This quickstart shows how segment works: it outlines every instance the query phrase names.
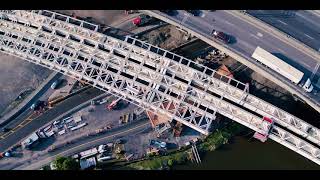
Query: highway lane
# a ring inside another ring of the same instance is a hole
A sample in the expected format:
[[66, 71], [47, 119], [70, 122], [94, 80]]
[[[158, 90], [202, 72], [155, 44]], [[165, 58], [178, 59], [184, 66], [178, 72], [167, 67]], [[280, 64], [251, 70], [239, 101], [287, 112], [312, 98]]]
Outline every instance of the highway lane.
[[273, 26], [295, 38], [317, 51], [320, 51], [320, 18], [307, 11], [301, 11], [279, 10], [248, 10], [247, 13]]
[[[280, 40], [276, 37], [266, 32], [262, 31], [256, 27], [238, 18], [231, 15], [225, 11], [221, 11], [209, 12], [205, 11], [205, 16], [201, 17], [189, 16], [185, 22], [186, 25], [189, 26], [194, 27], [203, 32], [205, 34], [209, 36], [213, 29], [215, 29], [224, 32], [234, 37], [236, 42], [232, 44], [229, 44], [229, 46], [234, 48], [240, 52], [246, 55], [251, 56], [257, 46], [259, 46], [265, 49], [270, 52], [280, 56], [281, 58], [297, 68], [303, 71], [308, 75], [312, 73], [317, 64], [318, 60], [316, 60], [299, 50]], [[179, 14], [175, 17], [178, 21], [182, 21], [184, 17], [186, 17], [187, 12], [179, 10]], [[320, 75], [319, 70], [316, 75]]]
[[[33, 114], [33, 110], [30, 109], [30, 106], [27, 106], [25, 110], [15, 118], [13, 119], [0, 129], [7, 128], [12, 129], [14, 128], [26, 119]], [[50, 86], [52, 84], [48, 83], [47, 88], [45, 88], [41, 90], [39, 95], [35, 97], [37, 98], [29, 103], [27, 104], [31, 104], [38, 100], [43, 101], [47, 101], [50, 96], [55, 90], [51, 89]], [[1, 133], [1, 135], [7, 134], [5, 133]], [[39, 98], [37, 97], [40, 96]], [[59, 75], [58, 77], [60, 77]]]
[[166, 15], [157, 11], [155, 12], [170, 19], [183, 26], [190, 28], [194, 31], [210, 39], [213, 39], [211, 33], [213, 29], [219, 30], [231, 35], [234, 42], [228, 45], [230, 50], [240, 53], [245, 58], [265, 71], [271, 74], [275, 73], [273, 76], [287, 85], [292, 87], [295, 91], [299, 93], [299, 97], [303, 97], [309, 99], [313, 104], [313, 108], [316, 109], [315, 105], [320, 103], [320, 97], [317, 89], [312, 93], [307, 93], [300, 87], [295, 85], [279, 74], [263, 66], [259, 63], [253, 60], [251, 56], [257, 46], [260, 46], [302, 71], [306, 74], [305, 78], [309, 76], [314, 72], [315, 76], [313, 76], [313, 83], [317, 80], [320, 75], [319, 66], [320, 60], [306, 53], [301, 49], [295, 47], [291, 44], [279, 38], [258, 26], [241, 19], [241, 17], [232, 15], [229, 11], [213, 11], [215, 12], [202, 11], [203, 15], [194, 17], [182, 10], [177, 10], [178, 13], [173, 16]]
[[148, 119], [141, 119], [114, 129], [109, 130], [108, 132], [102, 135], [88, 137], [58, 149], [53, 152], [43, 154], [36, 159], [31, 160], [31, 162], [22, 164], [21, 166], [13, 166], [9, 169], [17, 169], [32, 170], [39, 169], [45, 165], [48, 164], [58, 156], [69, 156], [99, 145], [114, 141], [119, 138], [124, 137], [128, 135], [136, 134], [148, 128], [151, 128], [151, 126]]
[[105, 93], [104, 92], [95, 88], [90, 88], [78, 94], [71, 97], [57, 105], [56, 107], [45, 112], [44, 114], [30, 122], [26, 125], [22, 127], [4, 139], [0, 139], [0, 152], [2, 152], [6, 150], [6, 149], [19, 142], [25, 138], [30, 134], [49, 122], [56, 117], [65, 112], [80, 104], [89, 100], [103, 93]]

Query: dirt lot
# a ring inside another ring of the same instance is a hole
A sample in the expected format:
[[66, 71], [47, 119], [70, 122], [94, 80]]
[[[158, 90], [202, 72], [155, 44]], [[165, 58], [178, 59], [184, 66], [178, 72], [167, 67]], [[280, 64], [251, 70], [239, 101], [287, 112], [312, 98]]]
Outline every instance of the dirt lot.
[[72, 13], [75, 13], [75, 16], [79, 16], [84, 18], [87, 17], [92, 17], [92, 21], [96, 22], [96, 23], [109, 25], [114, 26], [117, 24], [121, 23], [121, 22], [126, 20], [127, 15], [124, 12], [124, 10], [53, 10], [56, 12], [62, 13], [68, 15], [72, 15]]
[[168, 25], [152, 31], [151, 31], [143, 35], [144, 36], [140, 38], [142, 39], [140, 40], [147, 41], [151, 44], [167, 50], [175, 48], [188, 41], [185, 37], [185, 34], [177, 29], [176, 27], [171, 25]]
[[28, 89], [36, 89], [41, 83], [44, 79], [48, 77], [51, 71], [45, 68], [28, 62], [18, 58], [1, 53], [0, 56], [0, 82], [1, 86], [0, 91], [0, 113], [5, 110], [6, 107], [22, 92]]

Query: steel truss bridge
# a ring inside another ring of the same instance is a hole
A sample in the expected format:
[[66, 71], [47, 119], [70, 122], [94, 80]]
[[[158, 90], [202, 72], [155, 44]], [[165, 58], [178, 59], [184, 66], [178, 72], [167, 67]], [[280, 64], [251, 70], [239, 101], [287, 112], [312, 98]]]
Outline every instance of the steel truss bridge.
[[0, 46], [1, 52], [16, 56], [28, 61], [62, 73], [78, 80], [85, 80], [93, 86], [127, 100], [149, 111], [167, 116], [172, 120], [176, 120], [190, 127], [203, 134], [208, 135], [210, 126], [215, 119], [217, 113], [229, 118], [257, 132], [264, 133], [263, 120], [264, 116], [274, 119], [275, 123], [271, 130], [269, 138], [285, 146], [320, 165], [320, 133], [319, 129], [257, 97], [249, 94], [248, 85], [218, 73], [214, 70], [185, 58], [131, 37], [127, 36], [124, 41], [100, 33], [98, 25], [93, 24], [51, 11], [41, 10], [31, 11], [13, 10], [0, 12]]

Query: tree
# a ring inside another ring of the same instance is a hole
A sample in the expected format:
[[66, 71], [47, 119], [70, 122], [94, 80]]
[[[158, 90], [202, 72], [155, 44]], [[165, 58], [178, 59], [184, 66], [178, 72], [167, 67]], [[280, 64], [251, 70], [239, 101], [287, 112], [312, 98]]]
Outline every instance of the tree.
[[54, 166], [56, 170], [63, 170], [63, 166], [62, 165], [63, 163], [66, 159], [66, 157], [57, 157], [53, 162], [53, 168]]
[[64, 157], [57, 157], [53, 162], [53, 168], [54, 166], [56, 170], [76, 170], [80, 169], [80, 167], [79, 163], [75, 161], [76, 160], [69, 157], [68, 158]]
[[73, 159], [69, 157], [70, 158], [65, 159], [65, 160], [62, 165], [62, 168], [65, 170], [79, 170], [80, 168], [80, 166], [78, 162], [77, 162]]

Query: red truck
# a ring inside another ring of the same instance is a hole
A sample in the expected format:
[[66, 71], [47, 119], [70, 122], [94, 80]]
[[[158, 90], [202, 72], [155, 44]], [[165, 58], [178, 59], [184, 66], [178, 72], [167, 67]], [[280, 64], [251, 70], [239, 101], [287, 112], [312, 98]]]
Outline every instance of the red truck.
[[264, 133], [262, 134], [258, 132], [255, 132], [254, 136], [253, 137], [261, 141], [261, 142], [265, 142], [267, 139], [272, 127], [274, 123], [274, 119], [273, 121], [272, 119], [267, 117], [263, 117], [263, 121], [261, 125], [263, 130], [264, 130]]
[[150, 16], [143, 14], [139, 16], [132, 21], [132, 22], [135, 26], [139, 26], [138, 27], [146, 24], [149, 23], [152, 18]]

